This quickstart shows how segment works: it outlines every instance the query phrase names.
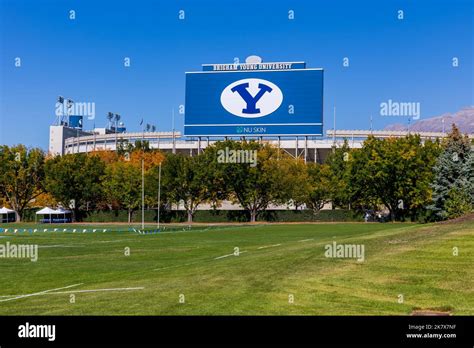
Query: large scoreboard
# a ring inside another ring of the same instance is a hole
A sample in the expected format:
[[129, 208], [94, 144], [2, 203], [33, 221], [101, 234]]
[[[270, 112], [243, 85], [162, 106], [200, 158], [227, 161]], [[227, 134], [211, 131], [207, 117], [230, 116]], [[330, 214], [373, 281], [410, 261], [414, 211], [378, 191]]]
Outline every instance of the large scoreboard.
[[184, 126], [184, 135], [189, 136], [315, 136], [322, 135], [323, 119], [323, 69], [306, 68], [305, 62], [260, 63], [220, 64], [205, 64], [202, 71], [186, 73], [185, 119]]

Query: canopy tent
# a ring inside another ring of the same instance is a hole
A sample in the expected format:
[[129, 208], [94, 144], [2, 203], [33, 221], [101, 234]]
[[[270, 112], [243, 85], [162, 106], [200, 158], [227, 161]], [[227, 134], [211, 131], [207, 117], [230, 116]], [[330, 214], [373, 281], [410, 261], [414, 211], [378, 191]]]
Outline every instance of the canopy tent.
[[0, 209], [0, 220], [2, 223], [15, 222], [16, 220], [16, 215], [14, 210], [9, 209], [5, 207], [4, 207]]
[[71, 216], [67, 217], [66, 215], [71, 214], [71, 211], [61, 208], [56, 209], [52, 209], [48, 207], [46, 207], [36, 212], [36, 215], [40, 215], [49, 216], [49, 219], [44, 217], [44, 218], [40, 220], [41, 222], [46, 223], [62, 223], [71, 222]]

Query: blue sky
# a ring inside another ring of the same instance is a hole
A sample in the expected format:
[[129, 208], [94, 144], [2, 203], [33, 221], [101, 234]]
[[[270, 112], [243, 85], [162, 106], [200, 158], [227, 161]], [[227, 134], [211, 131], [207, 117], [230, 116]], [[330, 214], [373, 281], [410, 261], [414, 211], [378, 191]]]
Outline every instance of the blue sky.
[[[96, 103], [96, 119], [85, 123], [85, 128], [105, 126], [107, 111], [119, 113], [130, 131], [139, 130], [141, 118], [163, 130], [171, 130], [171, 110], [184, 103], [185, 72], [200, 70], [203, 63], [231, 63], [237, 56], [242, 62], [250, 54], [260, 55], [265, 61], [306, 61], [308, 66], [325, 68], [324, 102], [325, 130], [332, 128], [332, 106], [337, 105], [337, 129], [368, 129], [371, 113], [375, 129], [391, 123], [407, 123], [407, 118], [379, 116], [380, 103], [389, 100], [421, 103], [421, 119], [473, 105], [473, 0], [341, 1], [258, 1], [238, 0], [167, 1], [27, 0], [0, 0], [0, 145], [22, 143], [47, 149], [49, 128], [55, 118], [55, 102], [59, 94], [77, 101]], [[176, 114], [176, 129], [183, 130], [183, 116]], [[131, 67], [125, 68], [123, 64], [124, 57], [131, 57]], [[452, 67], [452, 57], [459, 57], [459, 68]], [[69, 10], [76, 10], [76, 20], [69, 20]], [[342, 67], [343, 57], [349, 57], [350, 67]], [[397, 10], [404, 10], [404, 20], [397, 19]], [[15, 57], [21, 57], [22, 67], [15, 67]], [[288, 20], [288, 10], [294, 10], [294, 20]], [[180, 9], [185, 11], [185, 20], [178, 19]]]

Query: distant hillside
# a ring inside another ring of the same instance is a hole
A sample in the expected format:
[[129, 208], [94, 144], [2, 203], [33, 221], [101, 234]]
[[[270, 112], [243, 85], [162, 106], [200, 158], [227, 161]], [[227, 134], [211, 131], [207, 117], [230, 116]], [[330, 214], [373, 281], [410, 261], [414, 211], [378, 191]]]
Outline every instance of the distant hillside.
[[[410, 127], [410, 130], [415, 131], [438, 132], [442, 132], [443, 128], [442, 119], [444, 119], [445, 131], [449, 131], [453, 122], [455, 123], [462, 133], [474, 133], [474, 106], [470, 106], [462, 109], [454, 114], [447, 113], [439, 116], [423, 119], [413, 123]], [[407, 130], [407, 124], [393, 124], [385, 127], [384, 130]]]

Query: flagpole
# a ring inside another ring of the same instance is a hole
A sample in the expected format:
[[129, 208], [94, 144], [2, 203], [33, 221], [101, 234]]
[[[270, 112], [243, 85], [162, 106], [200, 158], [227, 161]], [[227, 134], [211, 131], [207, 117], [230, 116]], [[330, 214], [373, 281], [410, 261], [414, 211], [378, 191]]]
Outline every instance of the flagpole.
[[174, 107], [172, 110], [172, 146], [173, 144], [172, 152], [173, 154], [176, 153], [175, 144], [175, 122]]
[[[141, 158], [142, 180], [142, 231], [144, 228], [144, 129], [143, 125], [142, 126], [142, 154]], [[141, 124], [143, 124], [143, 119], [142, 120]]]
[[159, 230], [160, 226], [160, 204], [161, 186], [161, 163], [160, 161], [159, 168], [159, 180], [158, 185], [159, 183], [158, 192], [158, 204], [157, 227]]

